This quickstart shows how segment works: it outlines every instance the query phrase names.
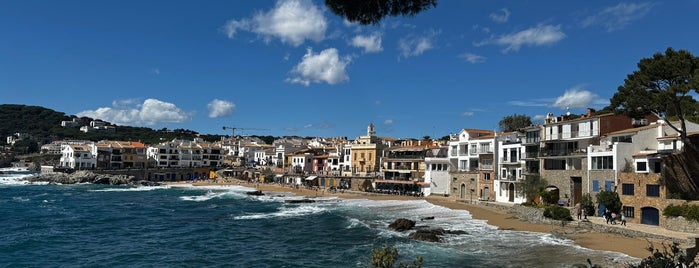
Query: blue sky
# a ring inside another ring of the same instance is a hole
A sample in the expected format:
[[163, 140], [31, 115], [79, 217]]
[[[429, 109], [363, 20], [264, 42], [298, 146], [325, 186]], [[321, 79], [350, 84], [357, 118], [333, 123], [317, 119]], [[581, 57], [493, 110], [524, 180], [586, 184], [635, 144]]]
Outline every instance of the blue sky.
[[90, 116], [121, 125], [191, 129], [206, 134], [229, 134], [221, 126], [238, 126], [240, 134], [356, 137], [365, 134], [367, 124], [375, 123], [378, 136], [405, 138], [440, 137], [467, 128], [495, 130], [503, 116], [525, 113], [539, 123], [544, 114], [584, 113], [587, 107], [602, 109], [640, 60], [670, 47], [688, 50], [698, 56], [699, 37], [694, 30], [699, 23], [699, 1], [440, 1], [436, 7], [412, 17], [390, 17], [378, 25], [364, 26], [348, 23], [327, 10], [321, 1], [300, 0], [260, 1], [57, 1], [13, 0], [0, 2], [0, 103], [39, 105], [72, 115]]

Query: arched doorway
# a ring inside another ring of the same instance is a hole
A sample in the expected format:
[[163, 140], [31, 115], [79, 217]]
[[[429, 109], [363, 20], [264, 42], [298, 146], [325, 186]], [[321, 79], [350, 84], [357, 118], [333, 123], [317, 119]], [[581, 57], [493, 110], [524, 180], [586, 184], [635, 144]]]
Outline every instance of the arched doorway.
[[488, 185], [487, 187], [486, 185], [483, 189], [483, 200], [489, 201], [490, 199], [490, 193]]
[[[555, 202], [550, 205], [555, 205], [557, 201], [554, 201], [555, 200], [560, 200], [560, 192], [558, 187], [551, 185], [550, 185], [545, 188], [545, 191], [549, 192], [550, 197], [550, 201], [553, 201]], [[544, 201], [548, 201], [546, 200], [541, 200]]]
[[515, 188], [514, 183], [510, 183], [508, 187], [508, 190], [509, 202], [514, 202], [515, 194]]
[[466, 188], [464, 183], [463, 185], [462, 183], [460, 191], [460, 197], [461, 199], [465, 199]]
[[644, 207], [642, 208], [641, 209], [641, 223], [643, 224], [659, 226], [659, 210], [653, 207]]

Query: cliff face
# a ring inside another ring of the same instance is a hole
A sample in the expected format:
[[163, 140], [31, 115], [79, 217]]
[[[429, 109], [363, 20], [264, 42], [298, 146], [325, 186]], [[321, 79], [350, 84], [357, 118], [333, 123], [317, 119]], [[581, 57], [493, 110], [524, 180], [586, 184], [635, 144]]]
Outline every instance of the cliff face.
[[682, 199], [699, 200], [699, 152], [686, 146], [684, 152], [669, 155], [664, 158], [664, 166], [662, 174], [662, 181], [666, 186], [670, 196], [675, 197], [679, 195]]

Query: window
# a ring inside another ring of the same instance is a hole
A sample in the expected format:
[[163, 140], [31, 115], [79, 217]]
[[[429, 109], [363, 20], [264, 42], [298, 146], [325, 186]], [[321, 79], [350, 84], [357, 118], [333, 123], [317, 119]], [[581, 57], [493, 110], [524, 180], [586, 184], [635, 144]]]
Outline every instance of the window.
[[597, 180], [593, 180], [592, 183], [592, 188], [593, 192], [599, 192], [599, 181]]
[[639, 172], [646, 172], [647, 170], [647, 162], [637, 162], [636, 165], [636, 171]]
[[655, 185], [649, 184], [647, 185], [646, 186], [646, 196], [653, 197], [659, 197], [660, 195], [660, 187], [659, 185]]
[[566, 160], [552, 159], [545, 159], [544, 162], [544, 169], [549, 170], [565, 170], [566, 168]]
[[634, 218], [634, 207], [624, 206], [623, 205], [622, 212], [623, 210], [623, 215], [628, 218]]
[[503, 176], [500, 176], [504, 179], [506, 179], [507, 174], [507, 170], [506, 169], [502, 169], [501, 171], [501, 175]]
[[631, 184], [626, 183], [622, 184], [622, 195], [634, 195], [634, 185], [632, 184]]
[[492, 174], [488, 173], [483, 173], [483, 179], [486, 181], [490, 181], [491, 177], [490, 175]]
[[372, 159], [372, 153], [369, 153], [368, 156], [368, 160], [371, 161]]
[[591, 160], [591, 169], [596, 170], [609, 170], [613, 169], [613, 157], [611, 156], [601, 156], [599, 157], [592, 157]]
[[612, 191], [613, 183], [613, 181], [605, 181], [605, 191]]

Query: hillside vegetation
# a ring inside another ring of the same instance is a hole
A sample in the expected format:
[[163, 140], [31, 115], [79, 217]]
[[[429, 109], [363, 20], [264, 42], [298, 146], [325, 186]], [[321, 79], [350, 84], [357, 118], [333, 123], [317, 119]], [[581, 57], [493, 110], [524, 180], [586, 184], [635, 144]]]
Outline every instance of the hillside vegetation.
[[[43, 144], [48, 143], [54, 140], [69, 139], [92, 140], [92, 141], [107, 140], [140, 141], [149, 144], [159, 143], [164, 140], [181, 139], [190, 140], [197, 136], [197, 132], [184, 129], [167, 130], [167, 129], [156, 130], [146, 127], [116, 126], [116, 133], [96, 132], [83, 133], [79, 131], [79, 127], [71, 128], [65, 127], [61, 127], [61, 121], [69, 121], [76, 117], [80, 121], [82, 125], [88, 125], [92, 118], [85, 117], [69, 116], [64, 113], [38, 106], [32, 106], [12, 104], [0, 104], [0, 123], [0, 144], [6, 144], [6, 137], [16, 133], [26, 133], [32, 135], [32, 140]], [[200, 135], [200, 137], [207, 141], [219, 141], [222, 135]], [[109, 122], [108, 125], [114, 125]]]

